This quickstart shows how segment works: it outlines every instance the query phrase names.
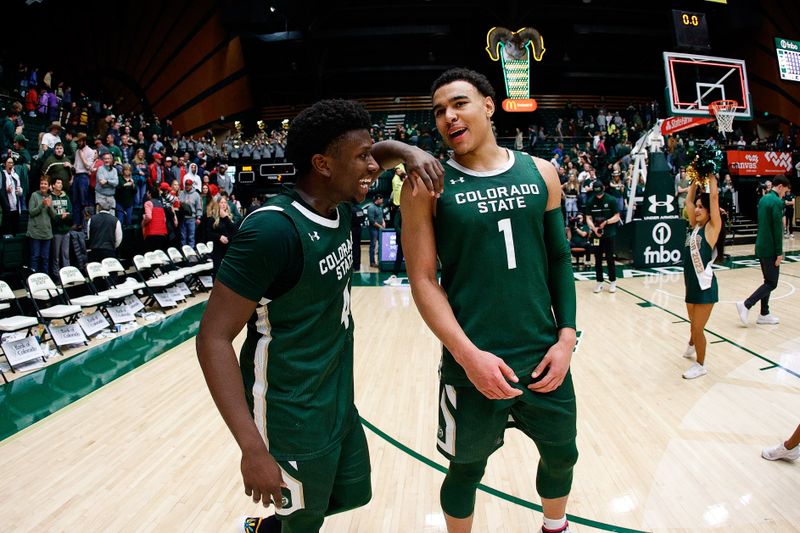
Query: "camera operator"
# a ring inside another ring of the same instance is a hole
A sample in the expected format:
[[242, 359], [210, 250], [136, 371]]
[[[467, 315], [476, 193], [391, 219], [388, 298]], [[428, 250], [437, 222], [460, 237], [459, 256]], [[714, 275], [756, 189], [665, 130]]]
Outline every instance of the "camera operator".
[[614, 254], [614, 243], [617, 225], [620, 220], [620, 216], [615, 198], [605, 194], [605, 188], [601, 180], [596, 180], [593, 185], [593, 195], [588, 201], [586, 207], [586, 216], [587, 224], [593, 235], [598, 241], [595, 251], [595, 263], [596, 285], [593, 292], [598, 293], [603, 290], [603, 281], [602, 258], [605, 254], [610, 285], [609, 290], [610, 294], [616, 292], [616, 278]]

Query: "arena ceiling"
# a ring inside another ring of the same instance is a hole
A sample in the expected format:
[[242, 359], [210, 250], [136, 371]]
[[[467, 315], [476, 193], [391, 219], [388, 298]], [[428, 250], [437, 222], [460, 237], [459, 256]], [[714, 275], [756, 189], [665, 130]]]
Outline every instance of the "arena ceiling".
[[493, 25], [516, 30], [523, 26], [537, 28], [544, 38], [546, 52], [541, 62], [532, 67], [532, 92], [542, 94], [660, 94], [664, 86], [662, 51], [673, 49], [671, 9], [678, 8], [707, 13], [714, 52], [730, 49], [736, 41], [728, 38], [726, 28], [742, 26], [740, 13], [749, 0], [732, 0], [733, 6], [698, 0], [672, 1], [589, 0], [497, 1], [477, 0], [334, 1], [323, 4], [291, 0], [229, 0], [223, 12], [227, 25], [241, 35], [250, 77], [260, 106], [288, 104], [326, 96], [361, 97], [401, 94], [426, 94], [435, 75], [452, 66], [467, 66], [485, 72], [498, 87], [503, 85], [499, 67], [486, 55], [486, 33]]

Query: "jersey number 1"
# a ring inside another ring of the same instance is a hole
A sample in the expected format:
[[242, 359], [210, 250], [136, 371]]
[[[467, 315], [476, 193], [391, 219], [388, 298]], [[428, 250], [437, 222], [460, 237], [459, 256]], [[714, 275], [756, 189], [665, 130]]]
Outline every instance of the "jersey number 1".
[[503, 234], [506, 250], [508, 268], [509, 270], [517, 268], [511, 221], [510, 218], [498, 220], [498, 231]]

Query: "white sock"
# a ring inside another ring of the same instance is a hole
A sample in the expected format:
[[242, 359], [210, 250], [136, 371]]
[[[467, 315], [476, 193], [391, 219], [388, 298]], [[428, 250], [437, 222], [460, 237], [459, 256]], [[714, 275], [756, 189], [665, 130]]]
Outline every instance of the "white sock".
[[545, 529], [551, 531], [559, 531], [565, 527], [567, 522], [566, 516], [564, 516], [559, 519], [550, 519], [546, 517], [543, 518], [543, 524]]

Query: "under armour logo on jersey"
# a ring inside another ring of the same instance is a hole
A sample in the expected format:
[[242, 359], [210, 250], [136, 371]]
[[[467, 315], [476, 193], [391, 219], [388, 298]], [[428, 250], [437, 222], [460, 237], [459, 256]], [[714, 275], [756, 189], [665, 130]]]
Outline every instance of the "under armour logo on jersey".
[[320, 237], [317, 231], [312, 232], [314, 233], [308, 233], [308, 235], [312, 241], [316, 241], [320, 240]]
[[453, 179], [449, 180], [450, 182], [450, 184], [454, 185], [457, 183], [464, 183], [464, 177], [461, 177], [456, 180], [457, 179]]
[[648, 211], [652, 213], [656, 213], [658, 207], [666, 207], [666, 212], [669, 213], [675, 210], [675, 207], [673, 203], [674, 196], [670, 195], [666, 195], [666, 201], [657, 201], [657, 195], [651, 195], [649, 198], [650, 205], [649, 206]]

